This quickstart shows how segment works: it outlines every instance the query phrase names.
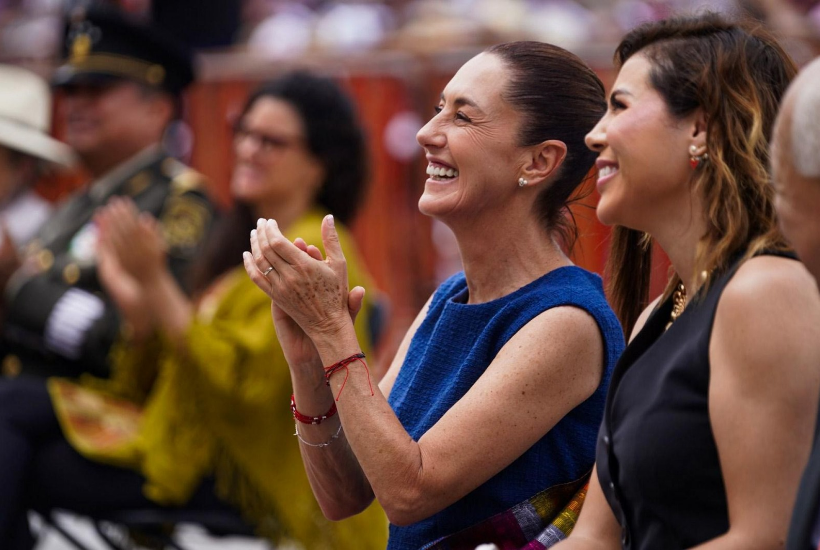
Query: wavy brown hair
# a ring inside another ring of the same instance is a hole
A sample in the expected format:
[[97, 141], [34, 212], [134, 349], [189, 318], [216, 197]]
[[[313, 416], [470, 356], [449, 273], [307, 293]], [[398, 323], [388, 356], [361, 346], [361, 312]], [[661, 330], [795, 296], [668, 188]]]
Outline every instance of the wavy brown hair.
[[[768, 168], [769, 142], [779, 103], [798, 69], [773, 36], [751, 22], [732, 22], [712, 12], [699, 15], [672, 18], [639, 26], [627, 34], [616, 49], [614, 59], [617, 69], [638, 52], [650, 62], [650, 84], [661, 94], [672, 117], [683, 118], [700, 108], [706, 121], [708, 159], [693, 172], [691, 183], [705, 206], [706, 229], [697, 246], [694, 274], [721, 272], [738, 254], [748, 258], [764, 249], [784, 250], [788, 248], [777, 228]], [[614, 227], [608, 264], [610, 299], [626, 333], [630, 333], [641, 311], [648, 302], [651, 249], [642, 233], [623, 227]], [[664, 294], [665, 299], [680, 281], [680, 274], [673, 274]]]

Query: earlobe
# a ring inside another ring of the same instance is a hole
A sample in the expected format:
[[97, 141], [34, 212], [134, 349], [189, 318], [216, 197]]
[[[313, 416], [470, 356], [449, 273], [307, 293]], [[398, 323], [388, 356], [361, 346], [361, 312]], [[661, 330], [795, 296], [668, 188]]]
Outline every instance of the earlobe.
[[705, 116], [702, 111], [698, 110], [694, 116], [694, 125], [692, 135], [692, 142], [697, 148], [706, 147], [707, 141], [707, 121]]
[[702, 111], [698, 110], [694, 115], [692, 135], [688, 149], [689, 157], [689, 161], [692, 169], [696, 170], [703, 162], [708, 160], [709, 156], [707, 142], [707, 128], [706, 119]]

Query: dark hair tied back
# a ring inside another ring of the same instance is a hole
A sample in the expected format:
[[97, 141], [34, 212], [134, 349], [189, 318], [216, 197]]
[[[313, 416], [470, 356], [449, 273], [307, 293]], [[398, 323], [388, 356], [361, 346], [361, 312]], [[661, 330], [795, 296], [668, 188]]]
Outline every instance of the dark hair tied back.
[[601, 80], [579, 57], [559, 47], [545, 43], [530, 41], [519, 41], [492, 46], [486, 52], [499, 56], [510, 70], [511, 76], [504, 92], [505, 99], [523, 115], [519, 138], [520, 146], [530, 146], [549, 140], [560, 140], [567, 146], [567, 154], [556, 178], [538, 197], [534, 206], [545, 227], [559, 235], [570, 251], [577, 238], [577, 229], [569, 209], [572, 194], [582, 185], [598, 154], [586, 148], [584, 138], [606, 111], [605, 91]]

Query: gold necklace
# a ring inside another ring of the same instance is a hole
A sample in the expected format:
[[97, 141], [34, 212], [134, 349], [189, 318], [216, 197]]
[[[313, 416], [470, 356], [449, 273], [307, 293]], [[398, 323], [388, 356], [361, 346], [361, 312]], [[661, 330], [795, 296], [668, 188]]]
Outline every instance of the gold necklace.
[[668, 329], [671, 324], [676, 321], [678, 317], [682, 314], [686, 304], [686, 290], [682, 282], [680, 280], [673, 295], [673, 307], [670, 315], [670, 319], [666, 327]]

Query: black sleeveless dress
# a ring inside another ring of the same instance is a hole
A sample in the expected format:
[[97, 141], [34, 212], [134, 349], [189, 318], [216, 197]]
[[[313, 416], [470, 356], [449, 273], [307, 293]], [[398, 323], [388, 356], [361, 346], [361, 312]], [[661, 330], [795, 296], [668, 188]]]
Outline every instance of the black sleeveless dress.
[[604, 494], [621, 526], [623, 548], [631, 550], [672, 550], [692, 547], [725, 533], [729, 527], [726, 495], [717, 449], [710, 422], [708, 400], [710, 375], [709, 346], [715, 314], [721, 294], [740, 265], [735, 261], [709, 288], [706, 294], [696, 298], [669, 329], [665, 331], [673, 305], [671, 297], [657, 307], [641, 331], [626, 349], [613, 373], [596, 451], [597, 471]]

